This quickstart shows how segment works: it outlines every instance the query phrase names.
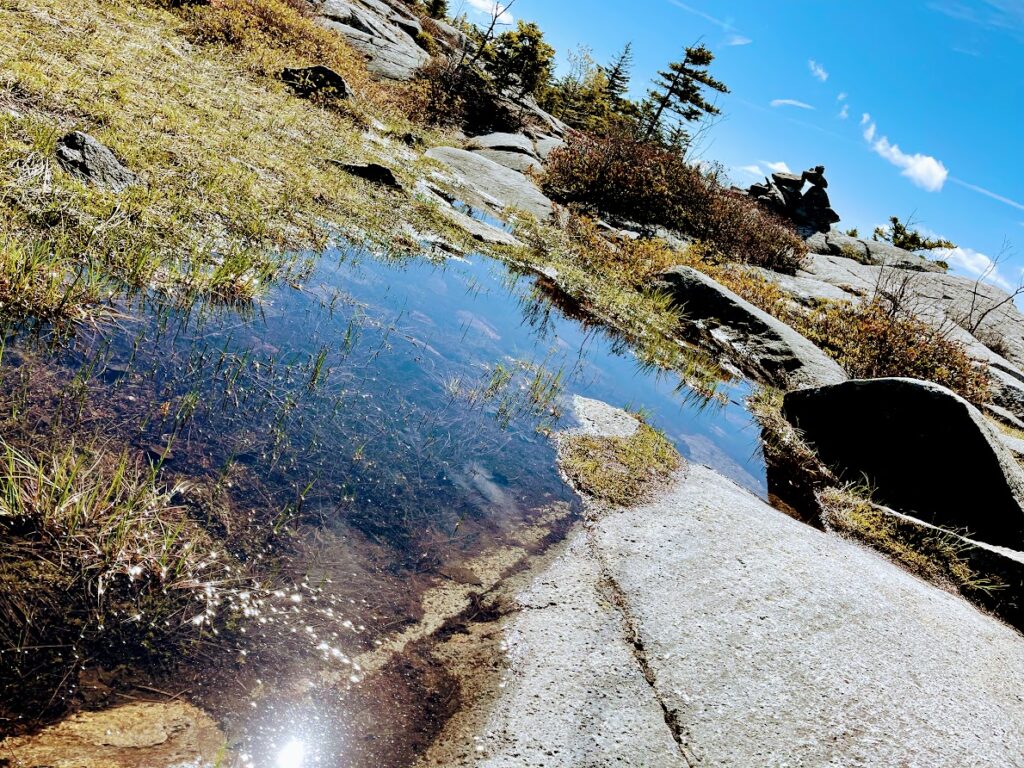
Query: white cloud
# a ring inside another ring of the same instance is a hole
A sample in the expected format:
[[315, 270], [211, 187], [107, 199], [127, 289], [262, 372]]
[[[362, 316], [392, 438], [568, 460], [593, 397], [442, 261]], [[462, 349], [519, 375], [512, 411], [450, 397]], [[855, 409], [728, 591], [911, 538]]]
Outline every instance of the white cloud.
[[1007, 291], [1012, 291], [1015, 287], [993, 266], [993, 260], [985, 254], [967, 247], [958, 247], [954, 249], [940, 249], [932, 252], [939, 258], [947, 262], [953, 267], [972, 277], [979, 277], [986, 274], [986, 281], [991, 283]]
[[902, 174], [917, 186], [931, 192], [937, 192], [941, 190], [949, 176], [948, 170], [942, 162], [931, 156], [918, 153], [908, 154], [902, 151], [898, 145], [891, 143], [886, 136], [877, 137], [877, 126], [866, 112], [862, 117], [861, 124], [864, 128], [863, 135], [872, 150], [893, 165], [902, 169]]
[[503, 3], [496, 0], [466, 0], [473, 9], [492, 18], [494, 14], [501, 11], [499, 22], [503, 24], [510, 24], [514, 23], [514, 18], [511, 14], [504, 10], [510, 4], [505, 0]]
[[848, 104], [844, 104], [841, 110], [838, 115], [839, 118], [845, 120], [849, 118], [850, 110]]
[[761, 164], [772, 172], [783, 173], [792, 173], [792, 171], [784, 161], [771, 162], [767, 161], [761, 161]]
[[843, 102], [844, 101], [848, 98], [848, 94], [845, 92], [840, 92], [837, 97], [837, 101]]
[[740, 166], [737, 170], [741, 171], [747, 174], [754, 176], [759, 177], [763, 175], [762, 170], [759, 165], [753, 164], [752, 165]]
[[753, 42], [751, 38], [738, 34], [732, 34], [727, 39], [725, 44], [728, 46], [744, 46]]
[[783, 106], [790, 106], [808, 110], [813, 110], [816, 108], [801, 101], [790, 99], [775, 99], [770, 102], [770, 106], [775, 108]]
[[808, 61], [808, 65], [813, 77], [822, 82], [826, 82], [829, 77], [829, 73], [824, 68], [824, 67], [812, 59]]
[[697, 16], [727, 31], [733, 31], [735, 28], [730, 21], [717, 18], [690, 6], [678, 0], [667, 0], [673, 5], [687, 12]]

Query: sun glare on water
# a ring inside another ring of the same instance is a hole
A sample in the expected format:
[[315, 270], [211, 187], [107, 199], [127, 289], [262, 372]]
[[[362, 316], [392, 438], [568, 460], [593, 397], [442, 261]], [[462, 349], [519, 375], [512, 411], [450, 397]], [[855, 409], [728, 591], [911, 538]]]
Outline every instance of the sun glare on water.
[[284, 745], [278, 753], [276, 760], [276, 768], [303, 768], [305, 762], [306, 750], [306, 745], [301, 741], [297, 739], [292, 739]]

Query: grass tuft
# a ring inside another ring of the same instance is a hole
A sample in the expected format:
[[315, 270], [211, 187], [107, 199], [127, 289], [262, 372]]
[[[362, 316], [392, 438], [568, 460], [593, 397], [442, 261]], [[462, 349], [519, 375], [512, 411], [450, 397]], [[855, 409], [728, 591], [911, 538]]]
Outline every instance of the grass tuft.
[[0, 719], [60, 710], [77, 683], [77, 671], [87, 663], [118, 665], [144, 659], [158, 663], [185, 651], [204, 636], [224, 627], [229, 617], [256, 611], [256, 589], [242, 566], [191, 519], [177, 500], [185, 490], [184, 486], [163, 487], [155, 481], [155, 469], [126, 452], [111, 453], [95, 447], [81, 447], [72, 442], [61, 448], [24, 452], [0, 440], [0, 531], [5, 545], [0, 551]]
[[866, 489], [850, 487], [840, 489], [832, 487], [817, 494], [823, 510], [823, 521], [832, 530], [861, 542], [884, 554], [915, 574], [929, 581], [945, 586], [951, 586], [967, 597], [989, 595], [992, 591], [1006, 587], [998, 578], [985, 576], [976, 572], [963, 556], [972, 547], [957, 533], [918, 524], [889, 513], [873, 504]]
[[682, 460], [675, 448], [662, 433], [642, 422], [631, 437], [602, 437], [568, 434], [562, 437], [560, 464], [567, 477], [578, 490], [596, 499], [617, 506], [626, 507], [636, 505], [649, 497], [653, 489], [665, 482], [680, 465]]

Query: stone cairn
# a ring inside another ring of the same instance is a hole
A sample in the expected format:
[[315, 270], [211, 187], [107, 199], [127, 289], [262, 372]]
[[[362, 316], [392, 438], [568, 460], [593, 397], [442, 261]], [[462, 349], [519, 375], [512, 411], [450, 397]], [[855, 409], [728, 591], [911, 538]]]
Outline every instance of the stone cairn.
[[[787, 173], [773, 173], [771, 179], [766, 179], [765, 183], [752, 185], [747, 191], [747, 195], [772, 212], [791, 221], [800, 229], [805, 229], [814, 232], [828, 232], [833, 224], [839, 222], [840, 218], [830, 206], [830, 201], [826, 190], [828, 183], [824, 176], [825, 166], [818, 166], [799, 175]], [[805, 184], [811, 184], [806, 192], [803, 191]]]

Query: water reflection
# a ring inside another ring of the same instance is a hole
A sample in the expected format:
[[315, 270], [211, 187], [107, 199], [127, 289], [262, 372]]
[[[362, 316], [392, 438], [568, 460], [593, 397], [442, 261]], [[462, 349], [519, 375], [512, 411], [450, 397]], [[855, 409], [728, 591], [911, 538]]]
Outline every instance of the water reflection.
[[265, 563], [277, 590], [262, 598], [260, 617], [217, 642], [232, 649], [231, 659], [190, 679], [190, 695], [216, 712], [251, 766], [392, 765], [430, 735], [422, 720], [442, 719], [450, 702], [429, 698], [444, 685], [442, 671], [415, 664], [379, 673], [367, 687], [358, 660], [421, 617], [423, 591], [442, 580], [473, 580], [462, 566], [470, 556], [499, 547], [520, 529], [542, 520], [553, 505], [576, 503], [557, 472], [548, 431], [566, 426], [562, 403], [574, 393], [641, 410], [690, 458], [710, 465], [763, 496], [766, 488], [756, 429], [741, 403], [748, 390], [741, 382], [723, 385], [724, 402], [707, 406], [673, 374], [641, 363], [624, 340], [595, 325], [541, 281], [510, 273], [503, 265], [483, 258], [437, 264], [422, 260], [394, 262], [345, 249], [326, 253], [300, 286], [281, 287], [254, 307], [174, 306], [148, 296], [126, 306], [118, 324], [81, 332], [45, 355], [26, 333], [9, 333], [3, 360], [3, 398], [10, 428], [28, 435], [86, 433], [145, 452], [164, 478], [189, 481], [182, 503], [243, 562]]

